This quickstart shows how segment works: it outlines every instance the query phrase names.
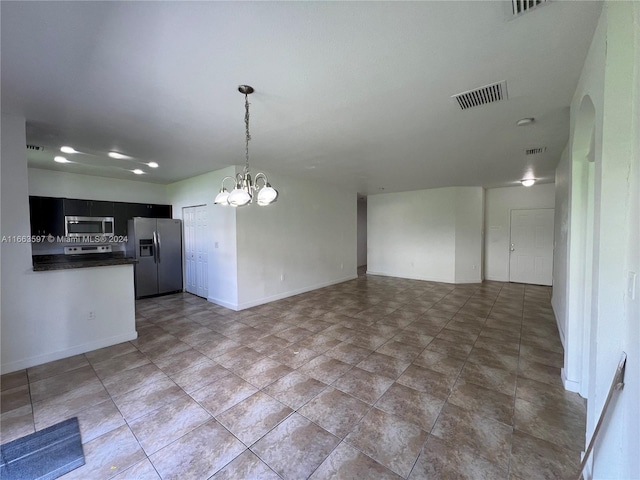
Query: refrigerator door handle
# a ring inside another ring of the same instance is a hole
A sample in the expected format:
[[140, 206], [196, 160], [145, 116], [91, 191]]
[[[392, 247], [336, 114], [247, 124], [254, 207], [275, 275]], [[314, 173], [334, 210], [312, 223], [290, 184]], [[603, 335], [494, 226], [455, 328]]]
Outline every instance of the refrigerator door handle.
[[154, 255], [153, 253], [154, 259], [154, 263], [158, 263], [158, 248], [157, 235], [155, 231], [153, 233], [153, 249]]
[[161, 261], [161, 239], [159, 231], [156, 235], [157, 235], [157, 263], [160, 263]]

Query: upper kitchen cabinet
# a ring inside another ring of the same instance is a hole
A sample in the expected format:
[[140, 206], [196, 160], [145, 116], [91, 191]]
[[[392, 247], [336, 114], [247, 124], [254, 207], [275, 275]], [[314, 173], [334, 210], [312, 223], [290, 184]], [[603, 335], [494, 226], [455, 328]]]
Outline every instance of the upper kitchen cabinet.
[[114, 202], [102, 201], [91, 201], [90, 216], [99, 217], [114, 217]]
[[151, 209], [151, 213], [150, 218], [172, 218], [172, 205], [167, 205], [154, 204], [150, 205]]
[[129, 203], [127, 204], [127, 220], [136, 217], [151, 217], [151, 204]]
[[121, 236], [127, 235], [128, 224], [128, 220], [135, 217], [158, 218], [172, 218], [172, 205], [149, 204], [114, 202], [115, 234]]
[[63, 198], [31, 196], [29, 198], [30, 213], [31, 235], [43, 235], [64, 236], [64, 215]]
[[170, 205], [151, 204], [131, 203], [123, 203], [123, 207], [119, 207], [125, 209], [127, 216], [127, 220], [135, 217], [156, 218], [172, 218], [172, 206]]
[[64, 215], [67, 216], [103, 217], [114, 217], [114, 203], [106, 201], [87, 200], [77, 199], [64, 199]]

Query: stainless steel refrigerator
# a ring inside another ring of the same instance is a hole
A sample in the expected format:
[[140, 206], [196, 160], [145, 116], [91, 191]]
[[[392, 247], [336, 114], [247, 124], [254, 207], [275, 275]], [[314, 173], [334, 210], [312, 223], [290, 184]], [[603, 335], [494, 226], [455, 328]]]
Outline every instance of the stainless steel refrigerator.
[[134, 267], [135, 277], [135, 294], [137, 298], [174, 292], [183, 290], [182, 269], [182, 240], [181, 221], [176, 219], [160, 219], [136, 217], [128, 221], [128, 230], [127, 255], [138, 260]]

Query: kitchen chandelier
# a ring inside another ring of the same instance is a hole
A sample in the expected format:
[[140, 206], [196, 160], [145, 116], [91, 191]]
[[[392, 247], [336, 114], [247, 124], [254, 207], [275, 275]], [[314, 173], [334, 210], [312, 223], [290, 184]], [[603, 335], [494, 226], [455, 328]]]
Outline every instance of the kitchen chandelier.
[[[277, 201], [278, 193], [269, 183], [266, 174], [262, 173], [257, 173], [254, 180], [251, 178], [249, 166], [249, 141], [251, 138], [249, 130], [249, 108], [248, 95], [254, 92], [253, 86], [245, 85], [239, 85], [238, 90], [245, 95], [245, 151], [246, 161], [243, 173], [239, 173], [234, 177], [228, 176], [223, 179], [220, 191], [215, 198], [214, 203], [222, 205], [230, 205], [234, 207], [239, 207], [247, 205], [253, 202], [257, 194], [257, 203], [261, 206], [265, 206]], [[223, 185], [227, 179], [234, 181], [234, 187], [230, 193]], [[259, 184], [259, 180], [262, 180], [262, 185]]]

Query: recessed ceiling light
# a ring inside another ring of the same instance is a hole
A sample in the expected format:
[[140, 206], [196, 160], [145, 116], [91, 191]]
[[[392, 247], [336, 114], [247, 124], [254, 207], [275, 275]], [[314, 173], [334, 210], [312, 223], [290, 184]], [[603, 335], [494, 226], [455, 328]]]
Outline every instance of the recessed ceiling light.
[[146, 173], [142, 170], [140, 169], [135, 169], [131, 171], [134, 172], [132, 173], [139, 175]]
[[150, 162], [146, 164], [151, 168], [158, 168], [158, 163], [154, 162]]
[[55, 162], [60, 163], [71, 163], [69, 160], [64, 157], [60, 156], [56, 156], [54, 159]]
[[517, 126], [525, 126], [530, 125], [535, 122], [535, 118], [533, 117], [525, 117], [527, 118], [523, 118], [517, 121]]
[[521, 181], [522, 185], [526, 187], [529, 187], [535, 184], [535, 179], [525, 179]]
[[114, 151], [110, 151], [108, 154], [109, 157], [116, 159], [126, 159], [130, 157]]
[[67, 146], [62, 146], [60, 149], [60, 151], [64, 153], [73, 154], [78, 153], [73, 147]]

